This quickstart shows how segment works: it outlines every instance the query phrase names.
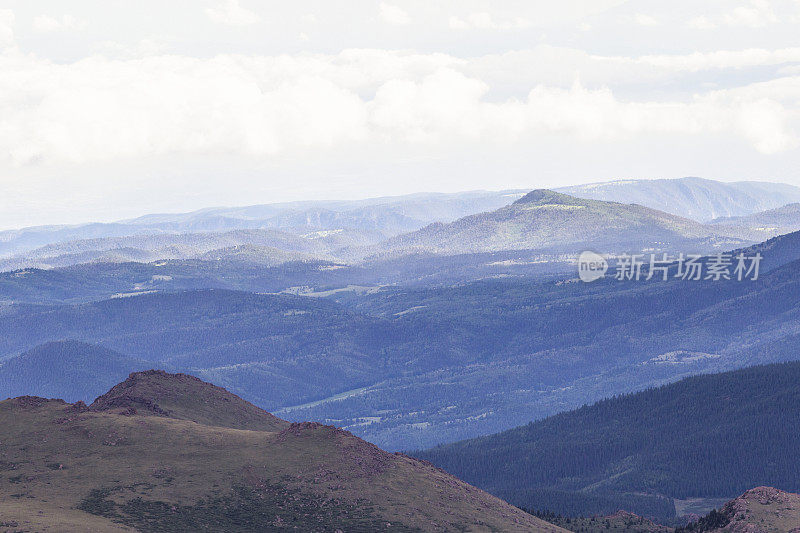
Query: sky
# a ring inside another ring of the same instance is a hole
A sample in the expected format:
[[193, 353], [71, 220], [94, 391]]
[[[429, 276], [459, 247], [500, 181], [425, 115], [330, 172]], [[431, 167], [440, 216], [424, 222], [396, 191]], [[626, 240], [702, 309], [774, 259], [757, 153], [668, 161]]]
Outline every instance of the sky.
[[0, 0], [0, 228], [122, 219], [147, 213], [186, 211], [210, 206], [254, 204], [303, 199], [347, 199], [430, 191], [551, 187], [617, 179], [699, 176], [726, 181], [756, 180], [800, 183], [800, 0], [630, 0], [490, 1], [468, 0], [311, 1], [205, 0]]

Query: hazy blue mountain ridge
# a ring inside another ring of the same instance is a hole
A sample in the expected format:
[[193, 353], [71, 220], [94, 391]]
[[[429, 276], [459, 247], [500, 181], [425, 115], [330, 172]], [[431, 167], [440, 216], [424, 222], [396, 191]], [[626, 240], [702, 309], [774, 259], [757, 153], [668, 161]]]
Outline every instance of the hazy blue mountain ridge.
[[378, 247], [394, 253], [425, 251], [444, 254], [487, 252], [503, 250], [555, 247], [574, 253], [587, 249], [593, 249], [603, 253], [649, 250], [675, 250], [681, 248], [707, 252], [719, 246], [733, 248], [738, 243], [747, 242], [747, 235], [732, 234], [723, 226], [712, 227], [684, 218], [638, 205], [583, 199], [548, 190], [535, 190], [510, 205], [491, 212], [467, 216], [451, 223], [436, 223], [411, 233], [392, 238]]
[[200, 233], [255, 229], [275, 229], [303, 233], [324, 230], [360, 230], [387, 236], [418, 229], [434, 221], [450, 221], [472, 213], [495, 209], [511, 202], [525, 193], [521, 191], [474, 191], [461, 193], [422, 193], [404, 196], [351, 201], [322, 201], [292, 202], [229, 208], [208, 208], [188, 213], [147, 215], [134, 219], [110, 223], [96, 223], [67, 226], [46, 226], [0, 231], [0, 257], [23, 253], [43, 246], [77, 240], [165, 233]]
[[782, 183], [756, 182], [749, 181], [733, 182], [724, 182], [694, 177], [675, 179], [635, 180], [622, 180], [564, 187], [555, 189], [560, 192], [582, 198], [625, 203], [633, 203], [703, 222], [722, 217], [741, 216], [779, 207], [792, 202], [800, 202], [800, 188]]

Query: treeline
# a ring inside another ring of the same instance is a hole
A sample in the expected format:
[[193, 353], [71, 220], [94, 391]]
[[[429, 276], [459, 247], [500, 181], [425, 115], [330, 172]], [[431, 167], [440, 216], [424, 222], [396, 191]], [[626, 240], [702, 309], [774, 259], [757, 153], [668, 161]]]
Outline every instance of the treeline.
[[[539, 489], [530, 489], [523, 491], [498, 491], [497, 495], [515, 504], [514, 498], [520, 501], [535, 502], [538, 510], [529, 512], [552, 523], [564, 526], [556, 518], [562, 521], [578, 517], [595, 517], [612, 515], [618, 511], [636, 509], [635, 514], [640, 516], [663, 521], [669, 520], [675, 516], [675, 509], [673, 500], [667, 497], [632, 494], [605, 494], [572, 492], [561, 490]], [[525, 510], [532, 509], [523, 505], [518, 505]]]

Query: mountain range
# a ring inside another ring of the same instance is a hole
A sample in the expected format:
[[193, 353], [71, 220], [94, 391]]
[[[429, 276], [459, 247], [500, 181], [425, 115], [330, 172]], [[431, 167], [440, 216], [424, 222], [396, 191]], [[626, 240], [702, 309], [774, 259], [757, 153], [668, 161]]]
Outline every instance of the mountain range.
[[[151, 215], [105, 224], [36, 227], [0, 232], [0, 271], [30, 268], [59, 268], [81, 263], [202, 259], [247, 261], [270, 266], [301, 260], [332, 260], [348, 262], [391, 259], [409, 253], [461, 254], [534, 249], [555, 254], [581, 246], [635, 250], [683, 247], [699, 251], [763, 240], [799, 228], [790, 208], [785, 208], [778, 225], [774, 224], [777, 213], [755, 214], [752, 220], [720, 218], [720, 215], [752, 215], [763, 209], [774, 209], [800, 196], [795, 187], [779, 184], [747, 182], [729, 184], [695, 178], [672, 180], [638, 180], [587, 185], [551, 191], [534, 191], [521, 200], [524, 191], [476, 192], [448, 194], [423, 194], [356, 201], [283, 203], [234, 208], [211, 208], [189, 213]], [[542, 262], [541, 256], [527, 259]]]
[[236, 230], [268, 229], [303, 234], [329, 230], [357, 230], [367, 234], [389, 236], [415, 230], [435, 221], [451, 221], [473, 213], [496, 209], [523, 195], [523, 191], [475, 191], [460, 193], [423, 193], [397, 197], [387, 197], [353, 201], [320, 201], [292, 202], [228, 208], [209, 208], [182, 214], [155, 214], [109, 223], [96, 223], [68, 226], [40, 226], [0, 232], [0, 258], [23, 253], [49, 245], [69, 242], [160, 234], [230, 232]]
[[357, 532], [466, 531], [558, 532], [562, 530], [462, 482], [427, 463], [402, 455], [390, 454], [335, 427], [311, 423], [289, 424], [225, 391], [190, 376], [154, 371], [135, 373], [89, 405], [25, 396], [0, 402], [0, 425], [3, 429], [0, 462], [0, 527], [17, 531], [238, 531], [353, 531]]
[[[68, 516], [102, 527], [215, 529], [225, 508], [249, 527], [264, 527], [255, 500], [304, 502], [300, 507], [268, 508], [280, 527], [289, 516], [299, 529], [345, 524], [348, 530], [413, 530], [432, 518], [446, 530], [464, 526], [436, 504], [428, 514], [404, 495], [388, 504], [331, 498], [336, 482], [371, 496], [367, 484], [398, 496], [403, 486], [458, 502], [475, 491], [427, 464], [379, 451], [414, 450], [499, 496], [572, 530], [664, 531], [653, 517], [675, 526], [714, 507], [719, 510], [696, 523], [703, 531], [749, 524], [746, 514], [722, 512], [726, 500], [764, 483], [797, 491], [791, 457], [779, 451], [793, 448], [795, 400], [796, 365], [746, 367], [796, 360], [800, 342], [800, 232], [789, 233], [797, 205], [769, 206], [779, 196], [791, 201], [792, 189], [768, 184], [718, 184], [688, 179], [661, 183], [604, 185], [594, 189], [628, 191], [617, 201], [590, 199], [548, 190], [428, 195], [361, 201], [222, 208], [74, 228], [35, 228], [1, 235], [7, 254], [0, 263], [0, 398], [28, 398], [6, 402], [8, 420], [43, 429], [24, 434], [36, 450], [58, 455], [45, 445], [65, 417], [74, 446], [108, 458], [105, 448], [131, 441], [137, 454], [146, 443], [129, 432], [147, 426], [150, 437], [222, 462], [221, 440], [233, 439], [234, 467], [220, 466], [199, 492], [197, 469], [180, 478], [181, 494], [165, 485], [150, 489], [131, 478], [70, 478], [84, 493], [79, 500], [55, 499]], [[16, 490], [55, 482], [39, 463], [72, 470], [69, 462], [28, 457], [21, 462], [0, 457], [0, 478], [9, 465], [7, 501], [28, 518], [25, 501], [43, 499], [42, 492]], [[760, 256], [758, 275], [750, 279], [681, 279], [677, 257], [694, 251], [708, 255], [697, 263], [706, 270], [717, 260]], [[396, 485], [382, 485], [386, 476], [356, 482], [328, 464], [337, 451], [318, 441], [331, 440], [372, 459], [343, 460], [348, 471], [379, 456], [404, 474]], [[616, 275], [624, 253], [668, 255], [666, 279], [627, 279]], [[577, 279], [576, 254], [587, 249], [605, 254], [609, 268], [602, 278], [587, 284]], [[524, 521], [501, 504], [493, 526], [482, 524], [468, 504], [458, 508], [476, 528], [503, 530], [502, 516]], [[639, 203], [635, 195], [649, 187], [662, 191], [672, 213]], [[315, 442], [306, 457], [279, 448], [290, 427], [303, 442]], [[148, 460], [181, 463], [186, 458], [158, 448]], [[271, 473], [267, 485], [241, 485], [261, 468]], [[697, 220], [673, 213], [688, 208], [706, 210]], [[279, 462], [271, 466], [254, 454], [255, 448]], [[302, 461], [320, 467], [311, 471], [293, 469]], [[94, 458], [80, 467], [104, 468]], [[442, 486], [420, 481], [432, 474]], [[711, 217], [724, 207], [732, 216]], [[194, 448], [181, 438], [202, 441]], [[684, 198], [669, 193], [689, 189]]]
[[[49, 287], [52, 280], [63, 276], [40, 273], [54, 267], [65, 269], [78, 265], [91, 265], [82, 269], [72, 269], [90, 284], [81, 291], [86, 295], [99, 279], [107, 279], [115, 288], [97, 287], [108, 296], [164, 287], [166, 278], [183, 288], [212, 287], [271, 292], [318, 284], [323, 291], [350, 286], [447, 283], [508, 275], [555, 275], [573, 271], [576, 255], [587, 248], [609, 254], [673, 251], [711, 253], [745, 246], [759, 241], [764, 233], [739, 226], [703, 224], [641, 206], [581, 199], [545, 190], [537, 190], [498, 210], [467, 216], [450, 223], [434, 223], [417, 231], [383, 240], [380, 234], [358, 229], [323, 230], [300, 234], [270, 229], [175, 234], [165, 233], [72, 241], [47, 245], [0, 261], [0, 269], [10, 270], [11, 276], [0, 276], [0, 286], [20, 275], [41, 279]], [[132, 280], [126, 270], [140, 272], [145, 269], [152, 271], [149, 279]], [[11, 293], [6, 296], [13, 301], [24, 301], [33, 296]], [[266, 269], [272, 269], [272, 276], [264, 275]], [[33, 282], [24, 284], [28, 293]], [[198, 283], [198, 278], [215, 281]], [[247, 269], [246, 280], [239, 274]], [[183, 286], [176, 280], [189, 280]], [[92, 276], [82, 275], [92, 269]], [[317, 269], [330, 269], [320, 274]]]
[[[389, 450], [421, 448], [499, 431], [612, 395], [632, 392], [699, 373], [723, 371], [755, 364], [796, 359], [800, 326], [796, 303], [800, 234], [790, 234], [759, 245], [765, 267], [757, 281], [621, 281], [609, 276], [588, 285], [575, 279], [575, 274], [550, 277], [505, 277], [442, 285], [353, 287], [301, 294], [255, 294], [246, 290], [186, 289], [177, 283], [209, 284], [212, 280], [195, 276], [182, 280], [156, 280], [129, 295], [77, 303], [5, 303], [0, 328], [0, 372], [19, 377], [14, 360], [52, 341], [73, 340], [207, 379], [285, 418], [337, 424]], [[37, 271], [0, 277], [1, 292], [28, 290], [46, 280], [71, 279], [72, 290], [85, 290], [89, 284], [119, 283], [131, 270], [122, 264], [98, 277], [98, 271]], [[30, 383], [50, 382], [37, 363], [26, 366]], [[73, 365], [52, 345], [38, 356], [51, 352], [49, 366]], [[315, 269], [315, 275], [346, 272], [347, 268]], [[153, 266], [140, 265], [145, 281], [151, 280]], [[109, 384], [120, 375], [111, 372], [103, 383]], [[228, 279], [238, 271], [223, 270]]]

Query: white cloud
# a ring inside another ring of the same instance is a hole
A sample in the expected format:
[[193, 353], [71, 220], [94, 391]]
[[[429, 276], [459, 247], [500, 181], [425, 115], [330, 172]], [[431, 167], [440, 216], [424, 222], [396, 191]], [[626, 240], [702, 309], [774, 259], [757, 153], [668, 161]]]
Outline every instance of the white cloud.
[[512, 19], [500, 21], [496, 20], [490, 12], [475, 12], [468, 15], [465, 19], [457, 16], [451, 16], [449, 19], [449, 28], [457, 30], [473, 29], [488, 30], [500, 30], [523, 29], [528, 28], [532, 26], [531, 21], [523, 17], [516, 17]]
[[0, 46], [13, 44], [14, 38], [14, 33], [13, 28], [15, 19], [14, 12], [9, 9], [0, 9]]
[[642, 26], [655, 26], [659, 25], [658, 20], [652, 16], [640, 13], [635, 15], [634, 19], [636, 23]]
[[774, 50], [758, 49], [750, 49], [730, 51], [720, 51], [704, 53], [696, 53], [684, 55], [661, 55], [643, 56], [635, 61], [641, 63], [666, 68], [677, 71], [695, 72], [704, 70], [719, 69], [736, 69], [740, 68], [784, 64], [782, 63], [800, 62], [800, 47]]
[[800, 65], [792, 65], [790, 66], [783, 67], [777, 72], [782, 76], [791, 76], [800, 75]]
[[734, 28], [761, 28], [779, 22], [780, 18], [776, 15], [770, 0], [751, 0], [746, 4], [740, 5], [726, 13], [718, 13], [715, 17], [708, 14], [699, 15], [689, 19], [686, 23], [687, 28], [699, 30], [713, 30], [722, 26]]
[[779, 21], [773, 10], [769, 0], [751, 0], [749, 4], [737, 7], [730, 13], [726, 14], [723, 18], [724, 23], [730, 26], [739, 27], [760, 28]]
[[687, 27], [694, 29], [701, 30], [711, 30], [716, 29], [718, 25], [705, 16], [698, 16], [691, 19], [687, 22]]
[[206, 8], [205, 12], [210, 19], [217, 23], [232, 26], [245, 26], [254, 24], [260, 21], [260, 17], [256, 13], [241, 6], [238, 0], [218, 0], [218, 4], [214, 7]]
[[380, 15], [383, 20], [389, 24], [396, 25], [405, 25], [411, 23], [411, 18], [405, 10], [395, 5], [388, 4], [382, 1], [379, 6]]
[[48, 32], [68, 30], [84, 30], [87, 26], [86, 21], [80, 20], [70, 15], [66, 14], [59, 18], [46, 15], [40, 15], [36, 17], [33, 22], [33, 28], [39, 32]]
[[[649, 136], [739, 138], [767, 155], [796, 147], [800, 117], [800, 76], [788, 77], [768, 83], [698, 94], [690, 100], [659, 101], [620, 99], [609, 88], [588, 88], [578, 83], [567, 89], [539, 83], [522, 98], [489, 99], [491, 85], [481, 77], [487, 66], [466, 74], [475, 60], [372, 50], [349, 50], [336, 55], [309, 55], [269, 57], [227, 56], [200, 59], [177, 56], [148, 56], [137, 59], [109, 59], [98, 56], [73, 63], [57, 64], [12, 51], [0, 55], [0, 158], [7, 164], [23, 165], [42, 161], [83, 163], [124, 158], [144, 158], [175, 154], [227, 154], [260, 158], [330, 148], [382, 145], [458, 145], [465, 142], [520, 143], [559, 136], [566, 139], [621, 143]], [[683, 58], [663, 68], [695, 68]], [[645, 60], [652, 64], [669, 63], [655, 56]]]
[[167, 39], [154, 36], [142, 39], [133, 45], [125, 44], [113, 41], [107, 41], [100, 43], [96, 46], [96, 52], [113, 57], [128, 58], [137, 58], [157, 55], [162, 53], [167, 49], [169, 44]]

